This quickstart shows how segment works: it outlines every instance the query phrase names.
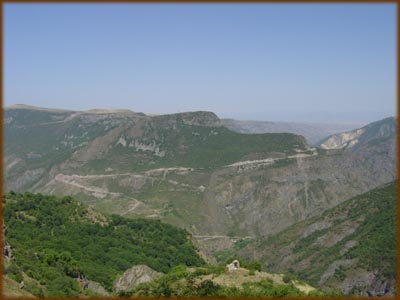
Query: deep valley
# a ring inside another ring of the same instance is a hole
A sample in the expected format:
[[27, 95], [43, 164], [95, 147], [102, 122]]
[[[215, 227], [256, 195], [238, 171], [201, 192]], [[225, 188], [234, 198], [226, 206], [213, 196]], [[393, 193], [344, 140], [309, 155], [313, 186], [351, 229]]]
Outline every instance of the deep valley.
[[[45, 203], [49, 211], [52, 199], [59, 205], [73, 205], [77, 212], [57, 217], [62, 224], [71, 219], [86, 222], [90, 211], [95, 215], [90, 222], [109, 224], [97, 229], [102, 230], [114, 221], [134, 227], [143, 222], [153, 228], [179, 232], [182, 240], [176, 247], [185, 246], [187, 256], [171, 261], [176, 249], [170, 249], [172, 241], [165, 240], [169, 262], [146, 260], [148, 253], [132, 259], [124, 254], [105, 270], [103, 278], [89, 267], [89, 261], [78, 255], [73, 248], [66, 250], [89, 278], [111, 293], [113, 281], [133, 265], [145, 265], [158, 272], [168, 273], [174, 295], [189, 295], [192, 285], [179, 281], [193, 271], [203, 278], [197, 282], [200, 296], [207, 275], [223, 276], [221, 269], [197, 271], [193, 269], [173, 269], [181, 264], [189, 268], [223, 265], [233, 258], [241, 258], [245, 264], [257, 260], [264, 274], [285, 274], [328, 294], [335, 292], [354, 295], [393, 295], [395, 291], [395, 244], [397, 162], [396, 143], [397, 121], [392, 117], [375, 122], [358, 129], [326, 136], [311, 146], [303, 136], [290, 133], [241, 133], [230, 130], [214, 113], [202, 111], [153, 116], [126, 110], [110, 111], [104, 110], [72, 111], [16, 106], [4, 109], [4, 191], [9, 193], [5, 207], [5, 225], [18, 229], [19, 221], [32, 225], [31, 235], [35, 230], [37, 203]], [[26, 277], [35, 278], [35, 288], [51, 294], [56, 288], [40, 289], [40, 285], [46, 285], [47, 276], [35, 273], [45, 258], [27, 268], [22, 248], [35, 248], [34, 239], [19, 246], [20, 236], [10, 229], [5, 238], [14, 250], [16, 263]], [[163, 283], [156, 280], [153, 285], [131, 291], [132, 295], [164, 295], [160, 290]], [[235, 292], [213, 287], [219, 280], [207, 287], [218, 295], [228, 295]], [[386, 249], [382, 257], [369, 255], [367, 247]], [[253, 287], [253, 291], [262, 290], [269, 284], [284, 284], [282, 277], [263, 286]], [[79, 294], [79, 288], [72, 283], [69, 290]], [[71, 236], [77, 230], [71, 222]], [[285, 295], [298, 295], [289, 289]], [[163, 235], [151, 229], [153, 236]], [[51, 246], [49, 250], [57, 252], [59, 248]], [[54, 254], [42, 252], [43, 258]], [[235, 295], [245, 295], [237, 290]], [[60, 278], [68, 276], [64, 271]], [[269, 277], [260, 273], [260, 278]], [[190, 237], [186, 245], [185, 236]]]

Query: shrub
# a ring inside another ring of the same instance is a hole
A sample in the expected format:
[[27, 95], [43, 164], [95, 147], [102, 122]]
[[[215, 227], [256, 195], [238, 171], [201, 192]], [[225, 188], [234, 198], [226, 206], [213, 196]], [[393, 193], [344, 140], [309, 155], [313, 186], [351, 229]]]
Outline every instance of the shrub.
[[288, 284], [292, 279], [290, 275], [285, 274], [282, 279], [284, 283]]
[[214, 283], [214, 282], [210, 280], [206, 280], [202, 282], [196, 287], [196, 292], [197, 296], [213, 296], [217, 295], [218, 291], [220, 290], [220, 286]]
[[4, 272], [5, 274], [9, 275], [10, 278], [18, 282], [20, 282], [23, 280], [23, 276], [21, 270], [13, 263], [7, 267]]

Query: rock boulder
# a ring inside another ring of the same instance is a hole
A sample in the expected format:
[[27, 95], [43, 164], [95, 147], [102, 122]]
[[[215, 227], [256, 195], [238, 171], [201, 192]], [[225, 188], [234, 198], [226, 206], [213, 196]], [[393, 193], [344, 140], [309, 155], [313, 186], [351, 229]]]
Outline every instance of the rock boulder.
[[131, 290], [139, 284], [149, 282], [156, 278], [160, 277], [163, 274], [152, 269], [145, 265], [137, 265], [125, 271], [123, 275], [118, 279], [114, 283], [113, 288], [116, 293], [125, 292]]

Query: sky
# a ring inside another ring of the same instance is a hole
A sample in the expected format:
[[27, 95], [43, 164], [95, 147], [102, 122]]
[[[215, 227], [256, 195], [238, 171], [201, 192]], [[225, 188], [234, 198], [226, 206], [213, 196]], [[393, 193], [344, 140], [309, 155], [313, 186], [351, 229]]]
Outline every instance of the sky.
[[319, 122], [365, 122], [396, 115], [396, 42], [396, 4], [264, 4], [4, 4], [3, 64], [4, 106], [22, 103], [35, 106], [81, 110], [97, 108], [122, 109], [159, 114], [203, 110], [216, 112], [217, 116], [253, 120]]

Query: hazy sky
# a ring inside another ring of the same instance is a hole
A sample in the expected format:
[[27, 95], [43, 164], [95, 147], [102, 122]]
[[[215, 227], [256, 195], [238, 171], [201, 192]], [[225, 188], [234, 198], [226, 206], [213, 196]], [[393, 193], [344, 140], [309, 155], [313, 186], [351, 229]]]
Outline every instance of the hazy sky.
[[94, 108], [123, 108], [149, 113], [172, 113], [182, 111], [206, 110], [216, 112], [219, 116], [249, 119], [299, 121], [369, 121], [396, 114], [396, 4], [386, 4], [172, 4], [4, 4], [4, 105], [21, 103], [39, 106], [82, 110]]

